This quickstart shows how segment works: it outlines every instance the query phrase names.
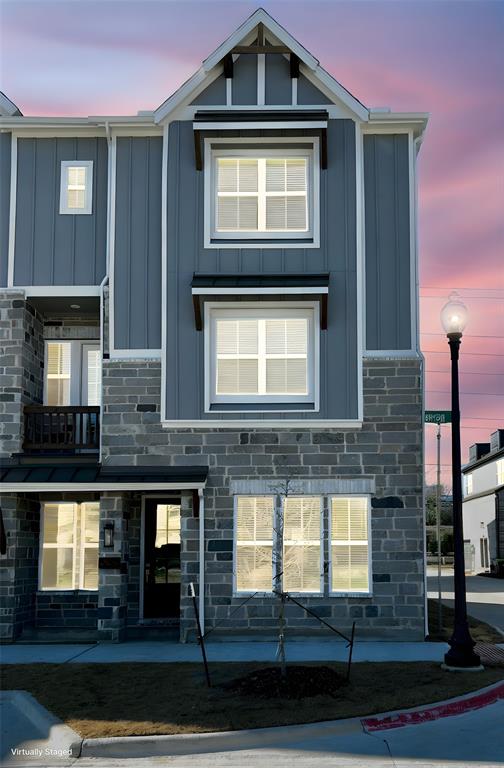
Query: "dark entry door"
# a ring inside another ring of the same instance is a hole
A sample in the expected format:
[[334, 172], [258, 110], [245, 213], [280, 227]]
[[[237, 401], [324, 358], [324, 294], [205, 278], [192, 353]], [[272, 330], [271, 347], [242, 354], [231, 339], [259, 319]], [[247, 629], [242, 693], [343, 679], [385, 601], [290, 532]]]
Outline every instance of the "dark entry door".
[[180, 501], [149, 499], [145, 503], [144, 558], [144, 618], [179, 618], [180, 614]]

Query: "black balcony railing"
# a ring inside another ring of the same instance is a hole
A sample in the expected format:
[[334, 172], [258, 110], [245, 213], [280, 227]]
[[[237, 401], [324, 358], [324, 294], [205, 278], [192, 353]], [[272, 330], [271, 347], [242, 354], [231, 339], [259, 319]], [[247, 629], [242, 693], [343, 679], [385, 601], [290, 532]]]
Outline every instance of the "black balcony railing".
[[100, 436], [100, 408], [96, 406], [53, 406], [31, 405], [24, 407], [24, 418], [25, 424], [23, 448], [24, 452], [41, 451], [60, 451], [67, 452], [98, 451]]

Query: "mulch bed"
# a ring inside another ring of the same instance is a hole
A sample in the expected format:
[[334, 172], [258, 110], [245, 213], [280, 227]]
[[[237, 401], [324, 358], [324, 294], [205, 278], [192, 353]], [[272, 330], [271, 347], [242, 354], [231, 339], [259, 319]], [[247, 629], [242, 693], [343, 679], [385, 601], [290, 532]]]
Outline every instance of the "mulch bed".
[[287, 667], [286, 673], [283, 677], [280, 666], [271, 666], [255, 670], [244, 676], [233, 680], [225, 684], [223, 688], [241, 695], [270, 699], [274, 697], [280, 697], [290, 699], [299, 699], [325, 695], [336, 697], [340, 690], [349, 684], [346, 679], [332, 668], [327, 666], [310, 666], [296, 665]]

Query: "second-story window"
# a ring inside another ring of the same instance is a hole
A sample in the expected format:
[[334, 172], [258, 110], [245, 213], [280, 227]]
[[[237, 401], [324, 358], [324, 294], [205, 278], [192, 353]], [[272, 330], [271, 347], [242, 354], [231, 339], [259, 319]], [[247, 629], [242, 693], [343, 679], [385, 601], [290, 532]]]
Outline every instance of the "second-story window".
[[211, 242], [226, 241], [295, 241], [314, 242], [315, 218], [318, 214], [315, 198], [316, 155], [314, 145], [308, 145], [298, 148], [280, 147], [276, 149], [244, 149], [212, 148], [209, 163], [210, 171], [206, 184], [206, 196], [207, 238]]
[[99, 343], [75, 341], [47, 341], [46, 346], [45, 389], [44, 404], [50, 406], [65, 406], [76, 405], [95, 406], [100, 404], [101, 398], [101, 359]]
[[262, 404], [298, 404], [304, 408], [314, 409], [317, 398], [318, 335], [318, 314], [315, 307], [300, 304], [294, 307], [255, 305], [233, 306], [223, 304], [209, 307], [209, 320], [206, 338], [207, 352], [206, 376], [207, 380], [207, 408], [217, 409], [234, 404], [237, 408]]
[[496, 466], [497, 472], [497, 485], [499, 486], [504, 484], [504, 459], [499, 459], [497, 462]]
[[93, 161], [62, 161], [61, 166], [60, 207], [60, 214], [92, 214], [92, 197], [93, 165]]
[[473, 492], [473, 475], [471, 474], [467, 474], [464, 478], [464, 495], [467, 496], [471, 495]]

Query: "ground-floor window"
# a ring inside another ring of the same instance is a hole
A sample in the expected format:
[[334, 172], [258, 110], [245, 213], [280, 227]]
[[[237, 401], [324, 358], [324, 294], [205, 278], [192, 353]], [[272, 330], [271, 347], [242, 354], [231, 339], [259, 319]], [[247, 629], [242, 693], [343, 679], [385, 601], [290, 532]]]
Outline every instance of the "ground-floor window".
[[43, 590], [98, 590], [99, 504], [99, 502], [88, 502], [80, 504], [68, 502], [42, 504], [41, 512], [41, 561], [39, 587]]
[[371, 590], [369, 497], [363, 496], [292, 496], [282, 497], [272, 496], [237, 496], [235, 504], [235, 589], [237, 593], [273, 593], [277, 588], [292, 593], [323, 594], [326, 587], [330, 594], [369, 594]]

